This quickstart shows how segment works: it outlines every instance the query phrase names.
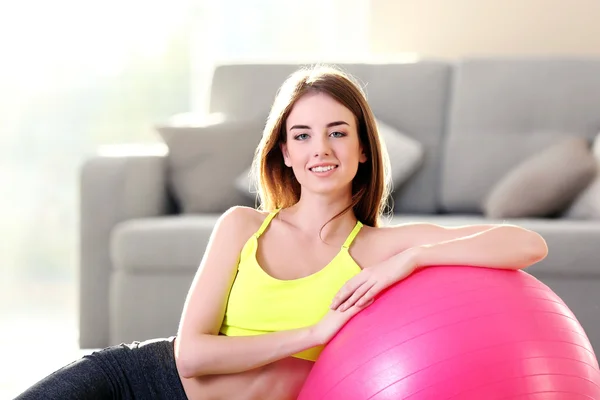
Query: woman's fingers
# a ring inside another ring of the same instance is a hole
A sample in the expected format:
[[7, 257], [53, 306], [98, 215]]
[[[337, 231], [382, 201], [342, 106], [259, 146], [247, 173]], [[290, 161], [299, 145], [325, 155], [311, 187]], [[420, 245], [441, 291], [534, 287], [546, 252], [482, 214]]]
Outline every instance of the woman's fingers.
[[359, 302], [366, 293], [374, 286], [374, 282], [367, 281], [357, 288], [347, 300], [340, 305], [340, 311], [345, 311], [346, 310], [355, 304], [358, 306], [362, 306]]
[[361, 272], [346, 282], [338, 292], [332, 301], [330, 308], [335, 310], [343, 303], [348, 300], [363, 283], [365, 283], [365, 277]]
[[357, 303], [358, 306], [364, 306], [368, 305], [367, 303], [373, 302], [375, 297], [381, 290], [378, 286], [377, 284], [374, 285], [370, 287], [370, 288], [362, 297]]

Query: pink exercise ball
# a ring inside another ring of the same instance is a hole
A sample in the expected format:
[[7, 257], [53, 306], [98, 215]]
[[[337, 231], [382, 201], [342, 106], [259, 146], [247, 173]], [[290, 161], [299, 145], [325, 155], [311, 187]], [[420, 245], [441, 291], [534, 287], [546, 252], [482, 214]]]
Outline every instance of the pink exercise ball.
[[448, 399], [463, 400], [525, 399], [548, 400], [600, 399], [600, 370], [592, 346], [573, 313], [550, 288], [525, 272], [461, 266], [437, 266], [422, 269], [380, 294], [374, 303], [347, 323], [324, 349], [304, 385], [298, 400], [381, 400], [385, 399], [436, 400]]

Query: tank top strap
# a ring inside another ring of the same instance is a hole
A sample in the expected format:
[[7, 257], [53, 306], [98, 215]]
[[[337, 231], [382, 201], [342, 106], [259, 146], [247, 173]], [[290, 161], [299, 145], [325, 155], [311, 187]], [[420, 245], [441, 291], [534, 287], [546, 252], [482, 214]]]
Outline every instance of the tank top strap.
[[267, 215], [267, 216], [264, 220], [259, 229], [254, 235], [257, 238], [261, 236], [264, 232], [270, 223], [271, 221], [277, 214], [280, 210], [280, 208], [278, 208], [273, 211]]
[[347, 238], [342, 246], [344, 248], [348, 249], [351, 245], [355, 238], [358, 234], [363, 225], [360, 221], [357, 221], [356, 225], [355, 226]]

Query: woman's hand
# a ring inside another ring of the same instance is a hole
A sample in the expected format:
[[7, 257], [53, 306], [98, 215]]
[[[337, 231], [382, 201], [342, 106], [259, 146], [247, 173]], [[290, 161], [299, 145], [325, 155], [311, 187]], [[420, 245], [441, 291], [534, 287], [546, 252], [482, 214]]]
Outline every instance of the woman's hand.
[[366, 302], [363, 306], [354, 305], [344, 311], [338, 310], [329, 310], [325, 316], [316, 324], [313, 327], [313, 333], [319, 344], [323, 345], [327, 344], [348, 321], [362, 310], [370, 305], [373, 301], [372, 299], [370, 302]]
[[391, 285], [407, 277], [414, 272], [417, 266], [412, 248], [392, 257], [385, 261], [372, 267], [365, 268], [355, 276], [346, 282], [333, 299], [331, 306], [332, 310], [344, 311], [356, 305], [361, 307], [368, 302], [372, 302], [377, 294]]

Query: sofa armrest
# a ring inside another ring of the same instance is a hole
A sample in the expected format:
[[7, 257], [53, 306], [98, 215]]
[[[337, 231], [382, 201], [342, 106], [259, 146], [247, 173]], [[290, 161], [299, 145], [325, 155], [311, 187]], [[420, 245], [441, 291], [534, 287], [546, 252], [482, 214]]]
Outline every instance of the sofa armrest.
[[109, 345], [109, 283], [112, 266], [110, 252], [110, 238], [113, 227], [120, 222], [131, 219], [163, 215], [168, 211], [168, 198], [166, 185], [165, 158], [166, 152], [150, 146], [146, 153], [131, 155], [126, 153], [107, 155], [101, 153], [85, 161], [80, 172], [80, 227], [79, 282], [79, 343], [81, 348], [103, 348]]

